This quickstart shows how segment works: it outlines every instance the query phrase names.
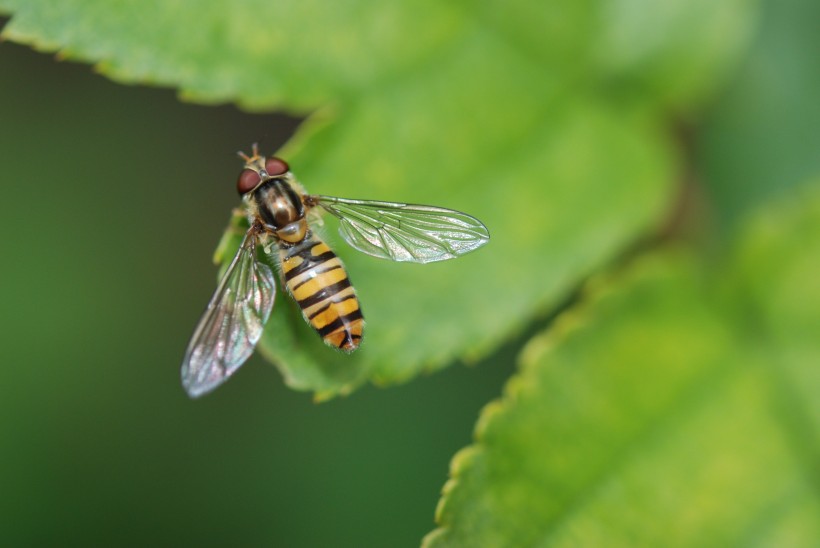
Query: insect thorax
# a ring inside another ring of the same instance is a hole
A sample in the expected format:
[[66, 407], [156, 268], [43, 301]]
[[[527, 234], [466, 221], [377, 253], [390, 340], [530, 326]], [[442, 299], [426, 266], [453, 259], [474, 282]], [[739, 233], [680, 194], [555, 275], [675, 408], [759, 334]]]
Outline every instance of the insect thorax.
[[287, 181], [277, 178], [273, 178], [259, 186], [253, 193], [252, 200], [257, 220], [270, 232], [274, 234], [281, 240], [292, 243], [298, 242], [304, 239], [307, 229], [305, 210], [301, 197]]

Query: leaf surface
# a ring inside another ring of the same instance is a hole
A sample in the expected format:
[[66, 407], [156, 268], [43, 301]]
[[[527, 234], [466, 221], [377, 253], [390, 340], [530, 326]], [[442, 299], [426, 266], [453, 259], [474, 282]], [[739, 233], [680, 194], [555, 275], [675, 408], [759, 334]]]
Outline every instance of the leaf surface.
[[673, 545], [678, 546], [776, 544], [807, 546], [820, 542], [820, 491], [815, 470], [820, 447], [818, 406], [820, 349], [816, 275], [820, 268], [820, 184], [805, 189], [800, 199], [775, 206], [746, 224], [728, 269], [705, 272], [686, 254], [666, 254], [639, 261], [628, 273], [597, 283], [582, 310], [562, 317], [555, 329], [532, 340], [520, 358], [520, 372], [509, 382], [502, 399], [487, 406], [477, 424], [475, 444], [457, 454], [436, 516], [440, 527], [426, 538], [425, 546], [506, 545]]

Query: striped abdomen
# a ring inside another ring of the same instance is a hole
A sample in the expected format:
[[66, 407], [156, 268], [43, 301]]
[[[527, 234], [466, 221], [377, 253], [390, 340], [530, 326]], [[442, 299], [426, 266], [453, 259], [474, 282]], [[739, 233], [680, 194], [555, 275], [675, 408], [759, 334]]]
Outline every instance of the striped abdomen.
[[287, 289], [299, 305], [306, 320], [323, 338], [326, 343], [348, 352], [355, 350], [361, 341], [364, 322], [355, 291], [351, 285], [342, 262], [328, 246], [308, 233], [304, 240], [292, 246], [280, 245], [280, 257]]

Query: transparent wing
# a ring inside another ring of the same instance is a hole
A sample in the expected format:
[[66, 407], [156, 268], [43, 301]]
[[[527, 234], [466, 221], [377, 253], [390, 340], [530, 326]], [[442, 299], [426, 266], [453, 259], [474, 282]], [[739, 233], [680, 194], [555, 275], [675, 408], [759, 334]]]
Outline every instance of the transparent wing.
[[483, 245], [489, 241], [489, 231], [479, 220], [467, 214], [453, 210], [431, 206], [374, 201], [354, 200], [323, 196], [312, 196], [308, 199], [340, 219], [340, 234], [355, 249], [373, 256], [392, 260], [425, 263], [455, 258]]
[[182, 384], [190, 397], [198, 397], [211, 391], [224, 382], [249, 358], [262, 333], [263, 329], [272, 309], [275, 295], [275, 280], [271, 267], [256, 260], [256, 233], [253, 228], [247, 232], [239, 249], [220, 282], [194, 332], [184, 358], [181, 371]]

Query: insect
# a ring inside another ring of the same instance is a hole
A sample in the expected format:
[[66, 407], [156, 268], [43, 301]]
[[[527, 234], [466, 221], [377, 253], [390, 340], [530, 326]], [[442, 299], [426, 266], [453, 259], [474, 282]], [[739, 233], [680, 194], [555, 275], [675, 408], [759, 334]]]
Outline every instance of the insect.
[[308, 194], [295, 178], [286, 162], [278, 158], [261, 156], [255, 143], [250, 156], [238, 153], [245, 163], [236, 183], [250, 226], [193, 333], [183, 360], [181, 371], [182, 384], [190, 397], [199, 397], [221, 385], [250, 357], [273, 307], [276, 290], [275, 276], [270, 263], [278, 265], [281, 282], [300, 307], [303, 317], [328, 345], [349, 353], [358, 347], [363, 336], [364, 320], [357, 296], [341, 260], [312, 230], [310, 217], [317, 212], [326, 212], [339, 219], [341, 237], [354, 248], [369, 255], [392, 260], [425, 263], [451, 259], [476, 249], [489, 241], [489, 231], [478, 219], [464, 213], [432, 206], [350, 199]]

